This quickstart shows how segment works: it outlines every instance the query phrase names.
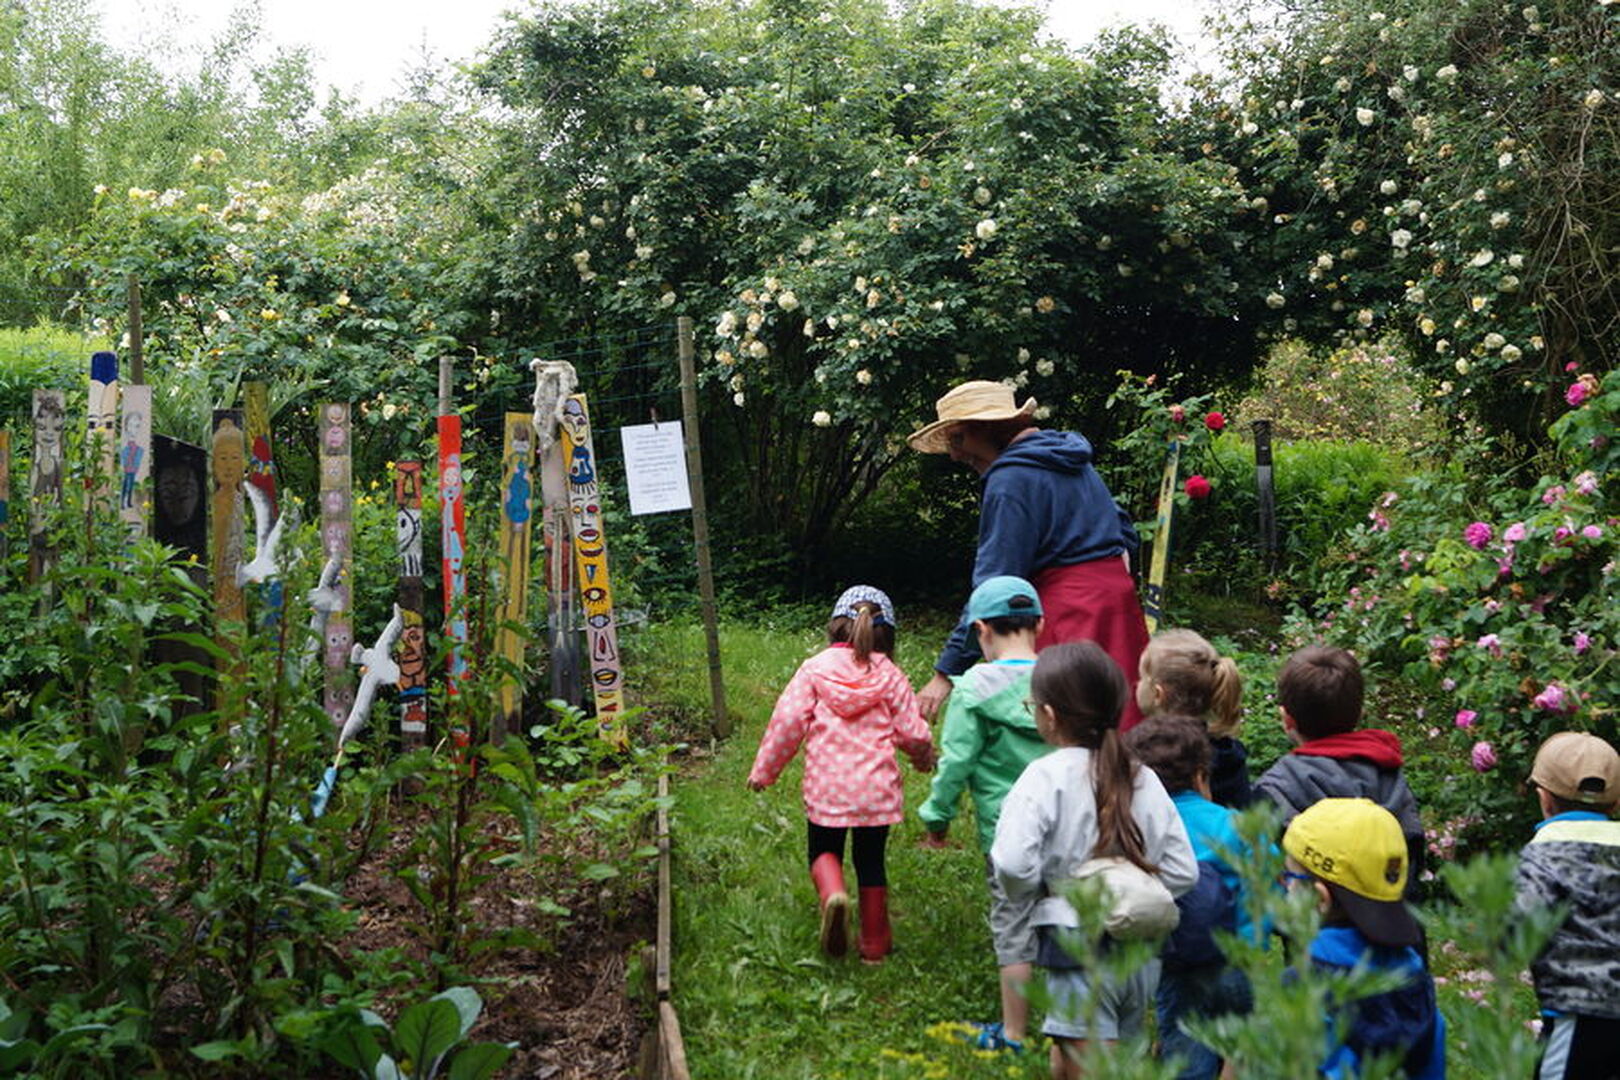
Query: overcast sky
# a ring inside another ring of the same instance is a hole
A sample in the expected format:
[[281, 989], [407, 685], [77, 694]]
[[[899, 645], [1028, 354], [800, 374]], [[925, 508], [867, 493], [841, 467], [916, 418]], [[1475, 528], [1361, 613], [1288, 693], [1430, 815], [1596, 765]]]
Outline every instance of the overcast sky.
[[[307, 45], [316, 57], [320, 75], [371, 104], [399, 89], [401, 71], [420, 62], [424, 49], [445, 62], [467, 59], [488, 42], [503, 11], [526, 6], [514, 0], [260, 0], [263, 28], [276, 45]], [[154, 53], [168, 53], [161, 43], [178, 36], [183, 47], [199, 47], [226, 28], [233, 0], [92, 0], [102, 11], [106, 36], [117, 45], [143, 47]], [[1197, 33], [1201, 4], [1192, 0], [1048, 0], [1049, 30], [1073, 44], [1088, 42], [1103, 27], [1129, 19], [1164, 22], [1187, 40]]]

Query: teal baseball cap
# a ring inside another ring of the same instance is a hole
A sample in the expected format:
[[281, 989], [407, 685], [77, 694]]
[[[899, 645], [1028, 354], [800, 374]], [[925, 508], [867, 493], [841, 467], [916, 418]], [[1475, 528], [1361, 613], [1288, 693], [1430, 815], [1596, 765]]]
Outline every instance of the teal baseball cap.
[[985, 620], [1013, 616], [1042, 616], [1043, 612], [1038, 594], [1034, 586], [1024, 578], [1010, 575], [999, 575], [986, 580], [973, 590], [967, 605], [968, 620]]

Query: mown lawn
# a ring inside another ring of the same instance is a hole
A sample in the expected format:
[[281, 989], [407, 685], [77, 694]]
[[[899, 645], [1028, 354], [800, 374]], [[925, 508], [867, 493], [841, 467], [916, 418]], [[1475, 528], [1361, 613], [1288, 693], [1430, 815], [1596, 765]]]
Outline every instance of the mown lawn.
[[[995, 1019], [998, 1014], [996, 975], [987, 927], [983, 860], [967, 817], [952, 829], [953, 847], [944, 853], [919, 849], [920, 824], [912, 817], [891, 832], [888, 862], [896, 951], [883, 965], [869, 966], [852, 957], [831, 961], [817, 950], [816, 898], [805, 868], [805, 833], [797, 760], [772, 789], [756, 796], [743, 785], [774, 698], [800, 661], [821, 646], [820, 627], [802, 618], [724, 626], [722, 636], [728, 703], [736, 728], [731, 739], [697, 749], [675, 785], [675, 960], [673, 986], [694, 1078], [1020, 1077], [1048, 1075], [1044, 1052], [1016, 1058], [973, 1052], [950, 1037], [952, 1021]], [[650, 696], [691, 718], [706, 713], [708, 698], [702, 634], [694, 626], [649, 629], [642, 666]], [[1480, 987], [1472, 958], [1438, 946], [1434, 958], [1443, 1009], [1449, 1016], [1478, 1004], [1462, 995]], [[908, 629], [901, 645], [903, 665], [917, 682], [927, 672], [936, 628]], [[1495, 1077], [1496, 1069], [1472, 1067], [1455, 1037], [1450, 1051], [1453, 1077]], [[908, 812], [925, 797], [929, 780], [905, 766]], [[1269, 763], [1275, 740], [1258, 732], [1256, 770]], [[1514, 994], [1515, 1012], [1535, 1016], [1533, 997], [1522, 985]], [[1245, 674], [1263, 671], [1274, 660], [1261, 652], [1244, 658]], [[1250, 724], [1275, 724], [1252, 707]]]

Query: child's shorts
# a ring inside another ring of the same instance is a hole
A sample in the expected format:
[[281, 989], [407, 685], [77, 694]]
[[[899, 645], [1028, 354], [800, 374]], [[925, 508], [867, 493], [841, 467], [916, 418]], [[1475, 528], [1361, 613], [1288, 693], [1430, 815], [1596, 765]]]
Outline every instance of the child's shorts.
[[987, 856], [986, 861], [990, 895], [989, 923], [998, 966], [1035, 962], [1037, 954], [1037, 934], [1030, 922], [1035, 906], [1034, 897], [1014, 901], [1006, 895]]
[[[1064, 970], [1044, 970], [1047, 990], [1051, 999], [1042, 1031], [1049, 1037], [1078, 1040], [1083, 1039], [1116, 1040], [1140, 1035], [1143, 1031], [1146, 1012], [1152, 1006], [1160, 974], [1160, 962], [1155, 959], [1123, 980], [1105, 979], [1094, 987], [1086, 972], [1080, 969]], [[1088, 1023], [1087, 1009], [1094, 1010]]]

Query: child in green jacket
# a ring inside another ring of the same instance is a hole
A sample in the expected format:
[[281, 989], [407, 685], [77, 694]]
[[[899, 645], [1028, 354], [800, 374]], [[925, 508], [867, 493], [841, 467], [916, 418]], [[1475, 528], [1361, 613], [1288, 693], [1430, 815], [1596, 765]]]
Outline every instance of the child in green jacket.
[[1041, 605], [1034, 586], [1022, 577], [998, 576], [985, 580], [970, 597], [966, 610], [986, 660], [954, 679], [941, 734], [941, 754], [929, 798], [918, 811], [927, 829], [923, 846], [941, 849], [965, 788], [973, 796], [980, 848], [985, 855], [991, 897], [990, 924], [1000, 970], [1002, 1021], [975, 1025], [969, 1038], [981, 1048], [1021, 1050], [1029, 1014], [1025, 991], [1036, 955], [1036, 934], [1028, 922], [1028, 904], [1019, 912], [1008, 902], [987, 862], [1003, 800], [1028, 763], [1051, 750], [1039, 733], [1028, 703], [1031, 673], [1036, 659], [1035, 641], [1043, 622]]

